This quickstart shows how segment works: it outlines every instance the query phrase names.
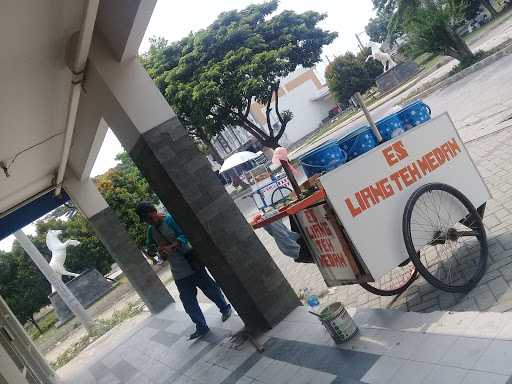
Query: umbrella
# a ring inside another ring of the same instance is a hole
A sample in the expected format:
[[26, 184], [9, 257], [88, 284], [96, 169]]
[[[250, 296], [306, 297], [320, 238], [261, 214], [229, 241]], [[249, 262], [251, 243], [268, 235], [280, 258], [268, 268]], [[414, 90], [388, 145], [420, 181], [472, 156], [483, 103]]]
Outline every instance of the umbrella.
[[254, 159], [258, 157], [258, 154], [252, 152], [246, 151], [241, 151], [243, 152], [238, 152], [232, 155], [225, 160], [221, 167], [219, 172], [221, 173], [233, 168], [246, 162]]

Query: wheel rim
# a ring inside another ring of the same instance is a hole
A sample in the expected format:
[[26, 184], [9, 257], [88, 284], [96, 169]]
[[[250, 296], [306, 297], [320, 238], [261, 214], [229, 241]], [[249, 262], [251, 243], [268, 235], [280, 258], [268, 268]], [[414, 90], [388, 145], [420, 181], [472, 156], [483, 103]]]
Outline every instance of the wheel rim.
[[374, 282], [365, 283], [376, 291], [379, 291], [378, 294], [397, 294], [399, 293], [410, 285], [412, 279], [415, 277], [416, 271], [414, 264], [409, 262], [403, 266], [400, 266], [395, 268]]
[[485, 262], [480, 255], [485, 245], [485, 234], [482, 223], [477, 214], [452, 193], [439, 189], [429, 189], [420, 195], [412, 208], [410, 216], [410, 239], [414, 248], [419, 254], [419, 259], [428, 274], [443, 285], [454, 289], [471, 286], [480, 278], [481, 272], [485, 267]]

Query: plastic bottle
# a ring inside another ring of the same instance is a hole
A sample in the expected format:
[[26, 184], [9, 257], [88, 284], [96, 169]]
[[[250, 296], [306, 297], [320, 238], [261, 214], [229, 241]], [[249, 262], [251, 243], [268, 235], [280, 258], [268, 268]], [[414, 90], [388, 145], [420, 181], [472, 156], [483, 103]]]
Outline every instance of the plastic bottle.
[[308, 305], [310, 311], [315, 312], [318, 308], [320, 304], [318, 297], [310, 291], [307, 287], [304, 291], [307, 305]]

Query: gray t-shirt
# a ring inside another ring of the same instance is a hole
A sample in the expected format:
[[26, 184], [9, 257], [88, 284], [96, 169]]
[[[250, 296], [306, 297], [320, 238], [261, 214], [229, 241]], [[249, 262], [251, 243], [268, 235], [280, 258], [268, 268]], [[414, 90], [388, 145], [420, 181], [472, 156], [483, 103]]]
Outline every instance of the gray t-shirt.
[[[177, 251], [167, 255], [167, 261], [169, 262], [171, 271], [175, 280], [179, 280], [188, 277], [195, 273], [183, 254], [183, 249], [178, 248]], [[176, 235], [173, 229], [168, 226], [163, 220], [162, 223], [157, 227], [153, 225], [152, 233], [153, 239], [158, 244], [162, 244], [162, 236], [165, 243], [172, 244], [176, 242]]]

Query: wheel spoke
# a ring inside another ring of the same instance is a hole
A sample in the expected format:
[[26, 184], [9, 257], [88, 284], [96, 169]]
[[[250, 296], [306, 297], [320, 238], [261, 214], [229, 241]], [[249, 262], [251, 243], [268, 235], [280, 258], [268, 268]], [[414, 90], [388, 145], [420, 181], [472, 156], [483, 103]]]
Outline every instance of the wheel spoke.
[[439, 288], [455, 292], [470, 289], [481, 277], [485, 270], [487, 255], [487, 244], [484, 227], [480, 218], [473, 206], [461, 193], [450, 187], [443, 184], [430, 184], [419, 189], [411, 198], [413, 203], [408, 202], [406, 211], [404, 215], [404, 237], [410, 257], [418, 267], [418, 271], [430, 282]]

